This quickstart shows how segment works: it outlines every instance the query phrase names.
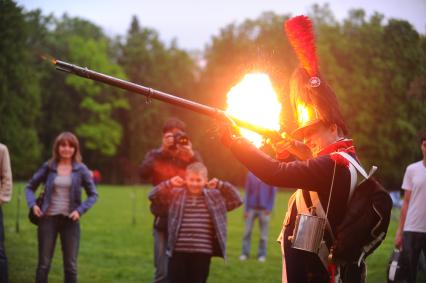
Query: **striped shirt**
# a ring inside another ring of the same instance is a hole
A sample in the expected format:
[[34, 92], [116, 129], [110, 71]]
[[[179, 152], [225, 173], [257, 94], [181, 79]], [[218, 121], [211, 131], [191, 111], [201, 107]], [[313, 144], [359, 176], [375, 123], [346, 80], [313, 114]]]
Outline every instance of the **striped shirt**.
[[185, 202], [182, 220], [177, 239], [175, 250], [179, 252], [213, 254], [213, 223], [205, 200], [204, 195], [194, 196], [188, 195]]

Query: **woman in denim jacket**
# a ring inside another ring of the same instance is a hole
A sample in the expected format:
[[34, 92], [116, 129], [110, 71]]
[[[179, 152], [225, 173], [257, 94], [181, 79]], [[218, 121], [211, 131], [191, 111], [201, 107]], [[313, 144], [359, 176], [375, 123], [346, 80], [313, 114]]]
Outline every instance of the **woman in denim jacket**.
[[[63, 132], [55, 140], [52, 152], [52, 158], [41, 166], [32, 177], [25, 188], [25, 192], [28, 206], [36, 216], [40, 218], [38, 226], [38, 264], [36, 274], [36, 283], [47, 282], [52, 257], [54, 252], [56, 239], [59, 233], [62, 248], [65, 282], [77, 282], [77, 257], [79, 245], [80, 233], [79, 219], [96, 201], [98, 195], [89, 169], [81, 161], [78, 138], [70, 132]], [[41, 182], [45, 184], [43, 202], [41, 207], [37, 206], [35, 192]], [[81, 199], [82, 187], [84, 188], [88, 197], [83, 203]]]

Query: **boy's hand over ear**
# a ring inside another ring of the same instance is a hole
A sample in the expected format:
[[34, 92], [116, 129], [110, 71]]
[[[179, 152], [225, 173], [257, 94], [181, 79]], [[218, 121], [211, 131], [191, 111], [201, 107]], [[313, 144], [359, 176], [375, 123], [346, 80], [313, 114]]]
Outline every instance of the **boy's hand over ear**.
[[210, 189], [218, 188], [217, 187], [219, 180], [217, 178], [213, 178], [208, 182], [207, 187]]
[[172, 187], [182, 187], [185, 183], [184, 179], [183, 179], [179, 176], [175, 176], [170, 179], [170, 183]]

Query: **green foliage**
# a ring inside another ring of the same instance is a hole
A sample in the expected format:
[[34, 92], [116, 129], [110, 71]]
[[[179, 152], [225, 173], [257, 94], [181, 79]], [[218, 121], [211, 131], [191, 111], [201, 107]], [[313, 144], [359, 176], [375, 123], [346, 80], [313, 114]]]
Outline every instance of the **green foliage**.
[[34, 57], [29, 48], [31, 47], [27, 39], [32, 28], [26, 21], [21, 9], [15, 5], [12, 1], [4, 0], [0, 0], [0, 55], [0, 142], [6, 144], [10, 150], [12, 166], [20, 170], [14, 171], [14, 176], [20, 178], [28, 176], [33, 168], [34, 164], [39, 162], [41, 150], [40, 144], [35, 127], [36, 120], [39, 114], [40, 96], [39, 78], [36, 68], [33, 69]]
[[[44, 146], [44, 158], [48, 158], [51, 144], [56, 135], [66, 130], [75, 132], [82, 141], [85, 160], [96, 160], [102, 157], [115, 155], [122, 138], [122, 125], [116, 121], [117, 110], [128, 108], [127, 102], [118, 90], [109, 88], [104, 85], [72, 76], [64, 76], [57, 72], [50, 64], [37, 62], [42, 79], [41, 85], [43, 89], [41, 111], [41, 117], [38, 124], [38, 131]], [[100, 28], [87, 21], [76, 18], [70, 18], [65, 14], [60, 20], [52, 17], [42, 17], [39, 13], [30, 12], [28, 18], [42, 27], [38, 31], [33, 44], [37, 46], [36, 53], [52, 55], [59, 59], [75, 62], [121, 78], [126, 78], [120, 66], [114, 63], [110, 54], [111, 42], [102, 32]]]
[[[169, 47], [161, 42], [157, 32], [151, 29], [140, 26], [138, 19], [134, 16], [129, 30], [124, 40], [120, 45], [118, 60], [130, 81], [171, 93], [175, 95], [184, 97], [191, 92], [195, 79], [195, 64], [188, 53], [178, 48], [173, 41]], [[134, 181], [137, 174], [138, 166], [148, 150], [160, 145], [162, 124], [167, 117], [176, 113], [174, 109], [168, 105], [147, 100], [141, 96], [133, 93], [129, 93], [125, 96], [131, 108], [120, 116], [120, 121], [124, 128], [125, 139], [122, 144], [116, 161], [121, 165], [121, 175], [126, 176], [130, 174], [129, 178], [125, 178], [125, 182]]]
[[374, 164], [380, 166], [379, 175], [388, 188], [398, 189], [406, 166], [417, 158], [416, 134], [424, 125], [424, 118], [426, 114], [426, 107], [425, 100], [420, 96], [409, 96], [410, 88], [420, 89], [414, 86], [415, 81], [420, 82], [425, 75], [425, 65], [426, 53], [421, 48], [421, 37], [408, 22], [390, 19], [386, 25], [383, 24], [383, 15], [377, 13], [366, 20], [364, 10], [353, 10], [343, 24], [317, 22], [319, 55], [322, 60], [322, 69], [337, 93], [341, 106], [352, 136], [355, 140], [361, 160], [368, 164]]
[[[116, 90], [93, 81], [73, 76], [68, 76], [65, 83], [73, 88], [78, 92], [86, 94], [80, 102], [80, 108], [83, 112], [83, 117], [87, 117], [77, 126], [75, 130], [78, 135], [83, 138], [88, 149], [99, 151], [102, 155], [109, 156], [113, 156], [116, 152], [116, 150], [121, 141], [122, 133], [122, 127], [112, 116], [114, 109], [128, 107], [127, 101]], [[112, 62], [108, 55], [108, 44], [106, 40], [100, 40], [86, 39], [76, 36], [71, 36], [68, 41], [69, 57], [72, 62], [84, 62], [94, 69], [112, 76], [122, 78], [126, 78], [120, 67]]]
[[[89, 21], [64, 15], [60, 18], [45, 16], [38, 10], [25, 12], [10, 0], [1, 2], [0, 30], [0, 140], [11, 148], [15, 176], [27, 178], [40, 161], [49, 157], [53, 140], [58, 133], [66, 130], [75, 132], [81, 138], [84, 159], [90, 167], [100, 169], [110, 182], [138, 182], [138, 165], [148, 150], [158, 146], [160, 142], [162, 124], [169, 116], [176, 116], [188, 123], [188, 132], [195, 149], [200, 151], [212, 175], [238, 183], [243, 182], [245, 170], [219, 142], [211, 139], [215, 121], [159, 102], [148, 103], [142, 96], [121, 91], [86, 79], [58, 73], [50, 64], [40, 61], [41, 55], [48, 55], [88, 67], [101, 72], [212, 106], [225, 108], [227, 91], [248, 72], [267, 72], [283, 104], [282, 129], [290, 132], [296, 127], [288, 97], [288, 80], [298, 62], [283, 32], [283, 21], [291, 16], [265, 12], [257, 18], [225, 26], [209, 43], [203, 53], [193, 54], [179, 48], [176, 39], [169, 43], [162, 42], [157, 31], [141, 25], [135, 16], [126, 35], [112, 39], [105, 35], [101, 28]], [[392, 19], [384, 20], [384, 16], [377, 12], [368, 18], [363, 10], [352, 10], [342, 22], [336, 20], [328, 5], [313, 5], [309, 14], [315, 24], [321, 70], [336, 92], [342, 110], [362, 161], [367, 165], [378, 164], [380, 176], [388, 188], [398, 189], [406, 165], [420, 157], [416, 141], [416, 134], [424, 125], [426, 114], [426, 37], [418, 34], [407, 21]]]

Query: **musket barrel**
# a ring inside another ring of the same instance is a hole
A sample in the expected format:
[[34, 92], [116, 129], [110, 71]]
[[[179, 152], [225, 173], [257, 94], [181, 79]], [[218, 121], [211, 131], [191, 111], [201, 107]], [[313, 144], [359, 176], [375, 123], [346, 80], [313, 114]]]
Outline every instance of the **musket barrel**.
[[[59, 60], [54, 60], [53, 62], [58, 70], [74, 74], [84, 78], [101, 82], [113, 86], [146, 96], [149, 99], [156, 99], [180, 107], [211, 117], [218, 119], [225, 119], [225, 112], [222, 110], [176, 96], [150, 88], [107, 75], [85, 68]], [[280, 140], [280, 135], [278, 132], [256, 126], [231, 116], [231, 117], [236, 123], [238, 125], [242, 127], [256, 132], [262, 135], [270, 138], [274, 140]]]
[[101, 82], [113, 86], [143, 95], [150, 99], [156, 99], [171, 104], [205, 115], [216, 118], [222, 114], [222, 110], [212, 107], [179, 97], [134, 83], [130, 82], [110, 76], [85, 68], [59, 60], [56, 60], [56, 68], [61, 71], [72, 73], [81, 77]]

